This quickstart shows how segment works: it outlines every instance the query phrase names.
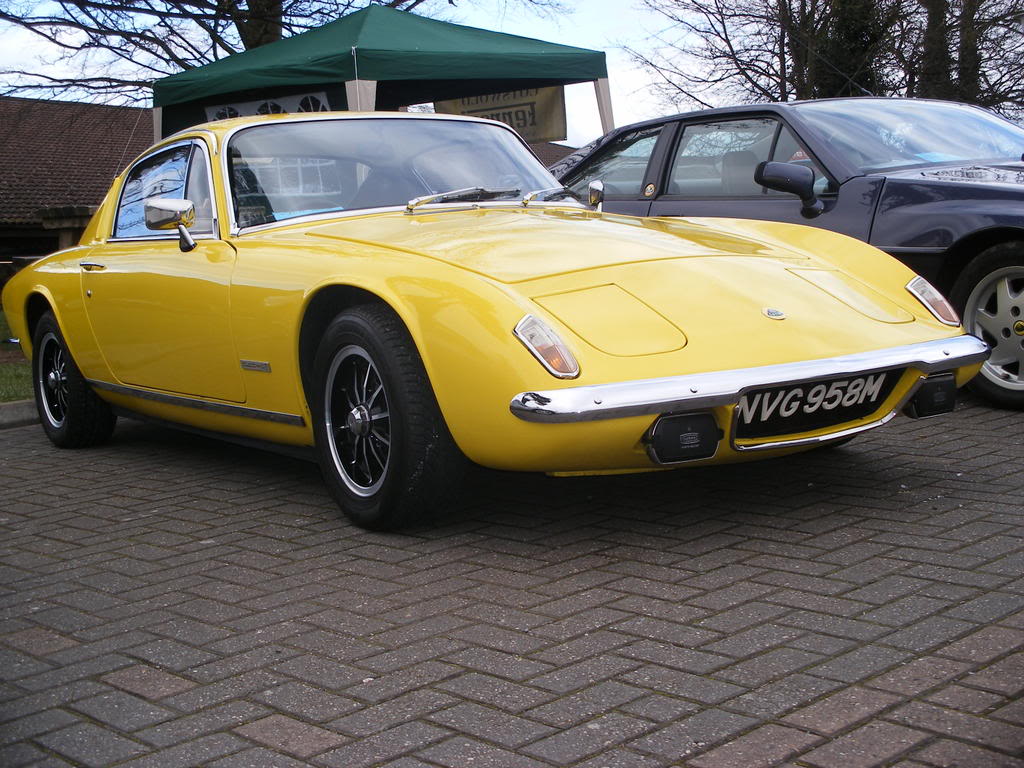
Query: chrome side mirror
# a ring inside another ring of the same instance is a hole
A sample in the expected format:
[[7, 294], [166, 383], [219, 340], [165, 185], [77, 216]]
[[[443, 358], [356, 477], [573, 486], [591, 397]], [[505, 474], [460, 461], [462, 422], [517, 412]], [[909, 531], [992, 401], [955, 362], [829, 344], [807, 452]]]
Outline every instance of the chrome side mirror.
[[588, 202], [591, 207], [601, 211], [604, 199], [604, 183], [600, 180], [592, 180], [588, 186]]
[[187, 229], [195, 224], [195, 207], [191, 200], [183, 199], [159, 198], [150, 198], [145, 201], [144, 206], [145, 223], [148, 229], [159, 230], [177, 229], [179, 234], [179, 246], [181, 251], [186, 252], [193, 250], [197, 245]]

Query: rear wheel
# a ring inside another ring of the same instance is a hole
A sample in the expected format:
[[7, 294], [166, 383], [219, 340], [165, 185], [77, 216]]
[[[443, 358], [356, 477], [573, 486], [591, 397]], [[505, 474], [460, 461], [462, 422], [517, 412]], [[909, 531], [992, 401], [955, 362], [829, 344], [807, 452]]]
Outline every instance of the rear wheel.
[[389, 307], [365, 304], [342, 313], [330, 323], [319, 345], [314, 364], [314, 408], [317, 451], [326, 484], [344, 513], [356, 524], [368, 529], [387, 530], [422, 521], [456, 495], [466, 462], [447, 430], [414, 343], [401, 321]]
[[33, 382], [36, 404], [42, 426], [48, 438], [58, 447], [75, 448], [92, 446], [106, 441], [113, 432], [116, 419], [109, 406], [96, 395], [82, 375], [72, 358], [53, 314], [47, 311], [40, 320], [33, 335]]
[[998, 245], [984, 251], [968, 265], [953, 287], [951, 299], [961, 313], [965, 330], [990, 344], [992, 354], [970, 386], [975, 392], [992, 402], [1007, 408], [1024, 409], [1024, 243], [1015, 242]]

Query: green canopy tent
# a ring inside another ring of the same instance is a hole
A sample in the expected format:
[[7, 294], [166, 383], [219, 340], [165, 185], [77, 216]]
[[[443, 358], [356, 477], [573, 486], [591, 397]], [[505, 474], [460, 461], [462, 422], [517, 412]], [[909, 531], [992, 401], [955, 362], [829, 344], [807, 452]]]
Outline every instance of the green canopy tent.
[[603, 129], [613, 128], [605, 53], [428, 19], [375, 4], [315, 29], [154, 82], [155, 134], [161, 136], [208, 119], [208, 108], [230, 103], [317, 92], [326, 96], [326, 106], [319, 98], [304, 107], [312, 110], [321, 108], [365, 110], [397, 108], [411, 104], [524, 89], [594, 81]]

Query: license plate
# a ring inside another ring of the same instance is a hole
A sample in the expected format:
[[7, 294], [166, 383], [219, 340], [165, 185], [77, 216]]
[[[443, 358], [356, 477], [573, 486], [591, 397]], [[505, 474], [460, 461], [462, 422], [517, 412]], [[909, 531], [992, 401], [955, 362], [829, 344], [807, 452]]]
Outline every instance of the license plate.
[[751, 391], [742, 396], [735, 413], [735, 437], [740, 438], [760, 438], [806, 432], [839, 425], [865, 417], [875, 412], [891, 393], [902, 374], [903, 370], [889, 370], [862, 375], [841, 377]]

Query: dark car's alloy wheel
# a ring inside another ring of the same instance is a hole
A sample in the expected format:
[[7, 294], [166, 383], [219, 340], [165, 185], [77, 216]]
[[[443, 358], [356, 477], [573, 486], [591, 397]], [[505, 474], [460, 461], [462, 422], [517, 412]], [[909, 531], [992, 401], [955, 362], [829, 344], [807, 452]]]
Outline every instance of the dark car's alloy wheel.
[[1004, 407], [1024, 409], [1024, 249], [1017, 244], [1007, 244], [989, 249], [969, 265], [954, 288], [952, 298], [961, 310], [965, 329], [986, 342], [992, 349], [991, 355], [971, 385], [979, 394]]
[[101, 443], [109, 438], [117, 421], [109, 406], [96, 395], [78, 369], [69, 351], [53, 314], [48, 312], [40, 318], [33, 335], [33, 385], [37, 409], [43, 429], [51, 441], [59, 447], [72, 448], [85, 447]]
[[398, 316], [384, 305], [363, 305], [339, 314], [325, 330], [314, 361], [311, 403], [318, 456], [326, 484], [344, 513], [355, 523], [369, 529], [390, 529], [422, 521], [456, 494], [466, 462], [447, 429], [413, 341]]

